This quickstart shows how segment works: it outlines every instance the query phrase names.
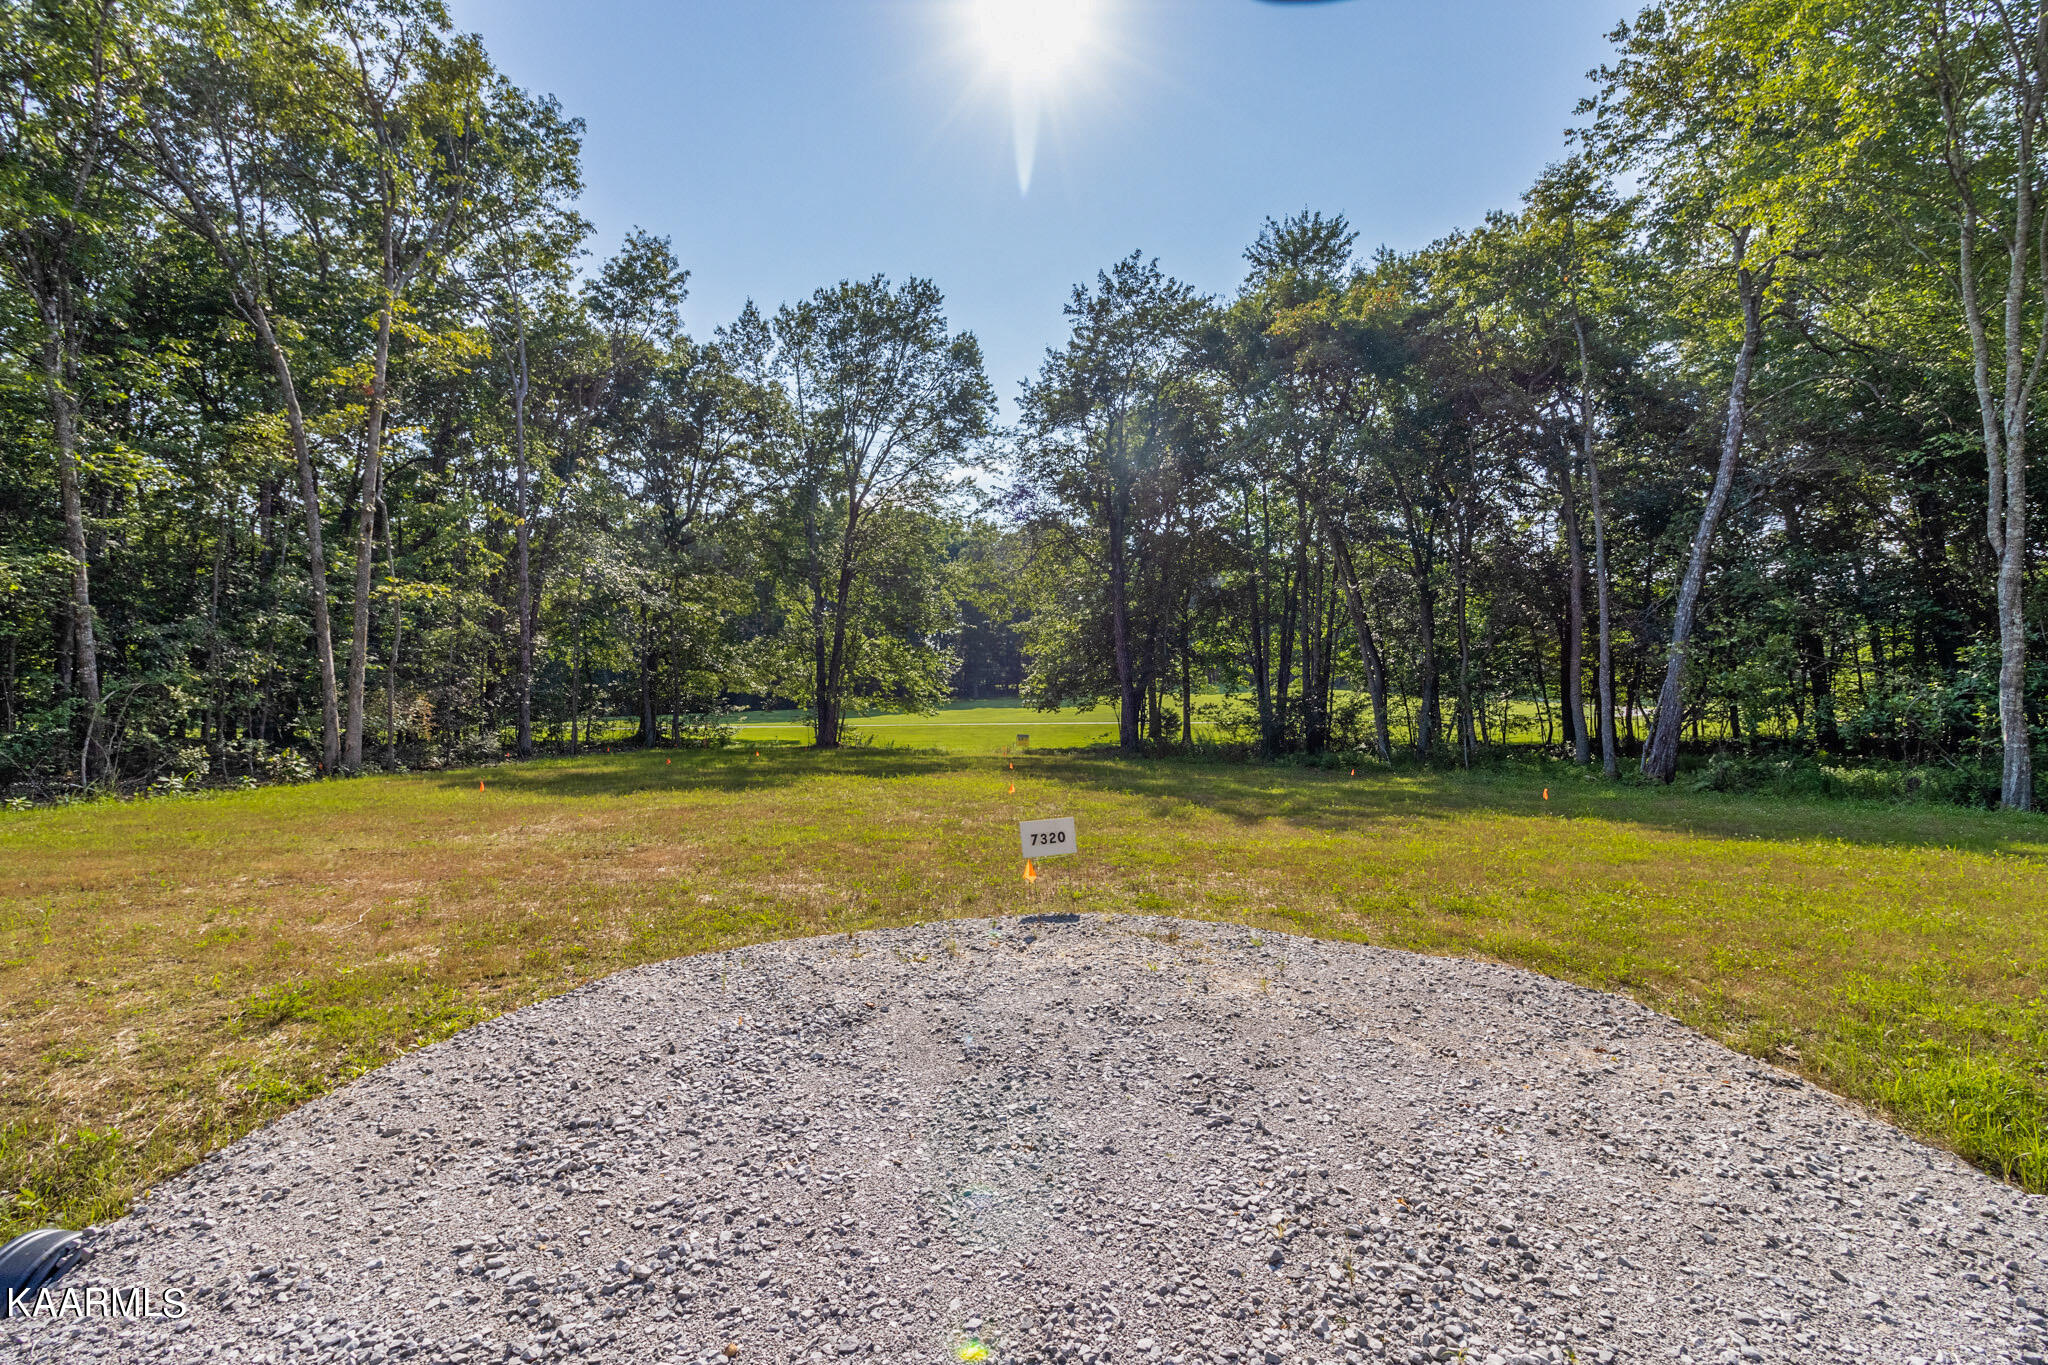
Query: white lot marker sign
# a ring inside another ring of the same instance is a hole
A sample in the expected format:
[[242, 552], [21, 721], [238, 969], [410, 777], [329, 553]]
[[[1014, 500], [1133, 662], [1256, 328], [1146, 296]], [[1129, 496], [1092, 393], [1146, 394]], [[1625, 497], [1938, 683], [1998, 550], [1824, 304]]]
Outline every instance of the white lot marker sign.
[[1027, 860], [1031, 860], [1076, 853], [1075, 820], [1071, 817], [1019, 822], [1021, 854]]

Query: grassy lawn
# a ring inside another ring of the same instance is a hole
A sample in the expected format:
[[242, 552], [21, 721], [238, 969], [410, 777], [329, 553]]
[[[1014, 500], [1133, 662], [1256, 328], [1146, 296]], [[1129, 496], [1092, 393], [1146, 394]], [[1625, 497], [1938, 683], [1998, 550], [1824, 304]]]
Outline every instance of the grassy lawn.
[[[857, 717], [848, 723], [850, 743], [871, 747], [938, 747], [954, 753], [1008, 753], [1018, 734], [1029, 734], [1031, 749], [1069, 748], [1116, 743], [1117, 717], [1115, 707], [1064, 708], [1053, 714], [1008, 700], [950, 701], [934, 714]], [[750, 711], [730, 716], [740, 739], [809, 742], [813, 734], [801, 711]], [[1546, 732], [1543, 713], [1534, 701], [1516, 701], [1509, 709], [1516, 743], [1540, 742]], [[1227, 705], [1250, 711], [1250, 697], [1227, 698], [1213, 691], [1193, 695], [1198, 735], [1206, 739], [1220, 738], [1214, 726], [1203, 719], [1206, 709]], [[1390, 697], [1390, 737], [1397, 747], [1412, 744], [1413, 698]], [[1168, 733], [1178, 735], [1178, 698], [1166, 708]], [[610, 723], [616, 736], [634, 733], [638, 722], [621, 718]], [[1332, 696], [1339, 706], [1353, 697], [1341, 689]], [[1721, 725], [1708, 726], [1708, 737], [1719, 736]], [[1562, 727], [1562, 718], [1553, 715], [1551, 724]]]
[[[630, 964], [770, 938], [1040, 908], [1177, 913], [1506, 962], [1629, 994], [1887, 1113], [1907, 1127], [2035, 1190], [2048, 1189], [2048, 999], [2042, 923], [2048, 904], [2048, 820], [1958, 809], [1791, 803], [1601, 785], [1559, 766], [1468, 775], [1127, 762], [1059, 751], [1044, 724], [989, 707], [999, 729], [947, 732], [952, 753], [887, 747], [823, 755], [764, 740], [717, 752], [601, 754], [508, 767], [0, 815], [0, 1211], [0, 1238], [26, 1225], [104, 1219], [143, 1186], [303, 1099], [461, 1027]], [[1056, 813], [1078, 816], [1082, 847], [1028, 889], [1020, 882], [1013, 821]], [[1032, 750], [1010, 759], [998, 750], [1028, 729]]]
[[[877, 748], [941, 749], [954, 754], [1007, 755], [1020, 747], [1031, 750], [1070, 748], [1117, 743], [1117, 716], [1113, 707], [1063, 709], [1052, 714], [1006, 700], [953, 702], [931, 715], [895, 715], [857, 718], [849, 724], [848, 744]], [[732, 717], [741, 740], [809, 743], [813, 733], [800, 712], [745, 712]], [[1027, 745], [1018, 746], [1017, 736], [1028, 735]]]

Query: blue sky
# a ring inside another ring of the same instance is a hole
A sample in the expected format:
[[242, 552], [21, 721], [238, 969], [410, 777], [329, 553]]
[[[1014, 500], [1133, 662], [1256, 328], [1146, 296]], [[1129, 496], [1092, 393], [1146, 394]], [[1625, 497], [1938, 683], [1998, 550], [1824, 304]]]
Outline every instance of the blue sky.
[[1097, 6], [1097, 36], [1048, 86], [1029, 193], [1020, 192], [1009, 85], [976, 41], [966, 0], [451, 0], [457, 24], [481, 34], [501, 70], [587, 121], [585, 202], [600, 255], [635, 225], [669, 236], [692, 277], [687, 319], [700, 336], [731, 318], [749, 296], [768, 308], [850, 275], [930, 276], [946, 293], [953, 325], [977, 332], [1004, 405], [1064, 330], [1060, 311], [1074, 285], [1137, 248], [1203, 291], [1231, 290], [1262, 219], [1309, 207], [1346, 214], [1369, 247], [1413, 248], [1516, 202], [1523, 188], [1564, 150], [1563, 132], [1627, 0], [1354, 0], [1297, 6], [1238, 0], [1063, 0]]

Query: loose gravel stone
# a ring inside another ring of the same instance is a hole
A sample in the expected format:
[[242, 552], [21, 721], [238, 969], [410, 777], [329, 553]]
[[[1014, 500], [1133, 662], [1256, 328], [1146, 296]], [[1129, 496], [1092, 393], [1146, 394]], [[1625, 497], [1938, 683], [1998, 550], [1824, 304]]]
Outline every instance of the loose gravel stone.
[[1278, 1365], [1462, 1360], [1479, 1365], [1635, 1361], [2041, 1362], [2043, 1355], [2043, 1205], [1827, 1095], [1622, 999], [1505, 968], [1163, 918], [962, 921], [687, 958], [622, 973], [425, 1048], [225, 1148], [89, 1237], [90, 1259], [58, 1288], [182, 1288], [191, 1312], [175, 1322], [38, 1317], [0, 1322], [0, 1357], [36, 1361], [447, 1362], [548, 1361], [1167, 1362]]

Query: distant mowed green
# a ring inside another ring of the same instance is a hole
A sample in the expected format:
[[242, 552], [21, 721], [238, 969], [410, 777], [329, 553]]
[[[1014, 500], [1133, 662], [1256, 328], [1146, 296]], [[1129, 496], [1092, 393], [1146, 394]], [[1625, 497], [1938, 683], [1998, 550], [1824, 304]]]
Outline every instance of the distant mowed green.
[[[635, 963], [783, 937], [1043, 909], [1183, 915], [1514, 964], [1633, 997], [1885, 1113], [1910, 1130], [2034, 1190], [2048, 1190], [2048, 978], [2041, 925], [2048, 906], [2048, 819], [1955, 809], [1785, 802], [1606, 784], [1559, 765], [1476, 773], [1292, 768], [1118, 759], [1061, 746], [1046, 716], [988, 706], [969, 729], [949, 716], [903, 725], [905, 745], [822, 753], [749, 733], [723, 750], [600, 753], [482, 770], [370, 778], [201, 797], [85, 805], [0, 816], [0, 1238], [29, 1225], [104, 1220], [145, 1186], [309, 1097], [465, 1026]], [[1082, 850], [1022, 882], [1014, 822], [1054, 814], [1076, 817]]]
[[[845, 742], [854, 747], [938, 749], [957, 754], [1006, 754], [1027, 749], [1061, 749], [1116, 744], [1118, 736], [1117, 715], [1113, 708], [1066, 708], [1051, 714], [1009, 701], [952, 703], [936, 714], [857, 717], [849, 723]], [[734, 717], [738, 740], [810, 743], [813, 731], [798, 712], [746, 712]]]

